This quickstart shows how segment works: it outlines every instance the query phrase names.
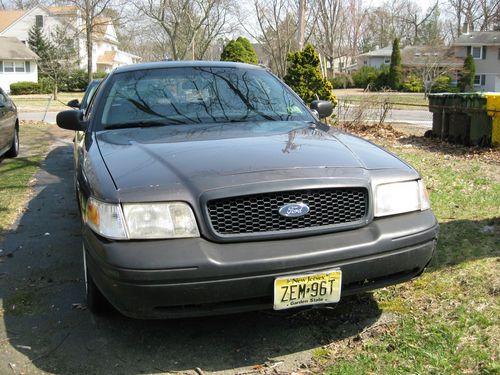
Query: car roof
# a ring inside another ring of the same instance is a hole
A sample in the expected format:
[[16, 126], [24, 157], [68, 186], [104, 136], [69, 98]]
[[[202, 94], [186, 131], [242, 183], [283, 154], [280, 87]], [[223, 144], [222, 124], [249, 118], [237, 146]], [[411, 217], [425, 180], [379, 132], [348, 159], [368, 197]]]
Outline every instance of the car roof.
[[116, 68], [112, 73], [118, 73], [136, 71], [154, 69], [170, 68], [189, 67], [215, 67], [222, 68], [224, 67], [229, 68], [252, 69], [265, 69], [262, 67], [257, 65], [242, 63], [234, 62], [212, 61], [163, 61], [159, 62], [155, 62], [135, 64], [123, 66]]

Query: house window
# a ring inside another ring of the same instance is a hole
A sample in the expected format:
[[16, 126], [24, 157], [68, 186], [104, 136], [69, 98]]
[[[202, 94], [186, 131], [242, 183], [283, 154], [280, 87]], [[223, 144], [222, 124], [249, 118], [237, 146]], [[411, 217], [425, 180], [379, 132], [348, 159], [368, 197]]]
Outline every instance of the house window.
[[15, 69], [15, 72], [25, 72], [25, 66], [24, 62], [15, 62], [14, 65]]
[[471, 49], [471, 53], [474, 59], [481, 59], [482, 57], [482, 47], [472, 47]]
[[474, 80], [474, 86], [484, 86], [486, 83], [486, 76], [484, 75], [475, 75]]
[[26, 70], [25, 62], [22, 62], [4, 61], [3, 64], [3, 72], [8, 73], [21, 72], [25, 72]]
[[4, 61], [4, 72], [14, 72], [14, 62], [10, 62], [6, 61], [5, 63]]
[[36, 27], [43, 28], [43, 15], [36, 15], [35, 18], [35, 23]]

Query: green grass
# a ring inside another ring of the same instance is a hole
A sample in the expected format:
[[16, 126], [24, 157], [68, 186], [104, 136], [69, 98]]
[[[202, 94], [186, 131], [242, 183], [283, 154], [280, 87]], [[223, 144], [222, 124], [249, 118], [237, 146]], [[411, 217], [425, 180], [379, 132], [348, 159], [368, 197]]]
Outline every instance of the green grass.
[[61, 110], [71, 109], [65, 105], [69, 100], [76, 99], [81, 100], [83, 96], [84, 92], [67, 93], [63, 92], [58, 94], [57, 100], [48, 100], [53, 95], [49, 94], [23, 95], [11, 95], [12, 99], [20, 111], [31, 111], [35, 112], [40, 111], [45, 111], [46, 109], [50, 112], [63, 111]]
[[428, 110], [428, 101], [423, 94], [395, 93], [384, 93], [369, 92], [371, 93], [359, 94], [349, 94], [343, 95], [341, 94], [337, 96], [341, 101], [352, 102], [352, 104], [357, 104], [371, 102], [377, 103], [386, 100], [393, 104], [393, 109], [403, 109]]
[[329, 374], [368, 374], [372, 373], [395, 374], [459, 374], [463, 373], [486, 374], [499, 374], [500, 322], [500, 305], [498, 296], [500, 289], [500, 277], [498, 273], [500, 249], [500, 166], [493, 162], [486, 162], [465, 156], [459, 157], [413, 147], [392, 149], [417, 168], [423, 176], [429, 188], [433, 209], [441, 225], [441, 232], [435, 256], [427, 272], [414, 281], [375, 291], [374, 297], [383, 312], [395, 313], [398, 318], [394, 325], [366, 336], [357, 345], [342, 343], [341, 356], [331, 354], [325, 373]]
[[8, 228], [16, 218], [26, 201], [33, 176], [40, 164], [50, 144], [50, 135], [43, 129], [48, 125], [20, 125], [20, 136], [21, 150], [18, 158], [8, 159], [3, 159], [0, 163], [0, 233]]

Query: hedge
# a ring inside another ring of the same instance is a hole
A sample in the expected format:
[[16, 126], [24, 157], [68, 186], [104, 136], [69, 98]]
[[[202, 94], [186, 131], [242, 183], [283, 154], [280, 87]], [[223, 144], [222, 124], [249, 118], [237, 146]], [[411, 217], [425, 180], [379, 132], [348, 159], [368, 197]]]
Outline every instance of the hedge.
[[12, 83], [10, 86], [10, 94], [13, 95], [21, 95], [36, 94], [40, 93], [41, 88], [39, 83], [35, 82], [23, 81], [22, 82]]

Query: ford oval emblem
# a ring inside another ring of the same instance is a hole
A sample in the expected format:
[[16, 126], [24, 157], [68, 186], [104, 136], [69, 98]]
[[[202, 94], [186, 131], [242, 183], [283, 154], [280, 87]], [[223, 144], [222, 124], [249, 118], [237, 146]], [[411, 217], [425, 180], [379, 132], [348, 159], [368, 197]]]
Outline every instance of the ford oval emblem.
[[281, 216], [288, 217], [300, 217], [306, 215], [310, 210], [309, 206], [303, 203], [291, 203], [293, 204], [288, 204], [283, 206], [279, 209], [279, 213]]

